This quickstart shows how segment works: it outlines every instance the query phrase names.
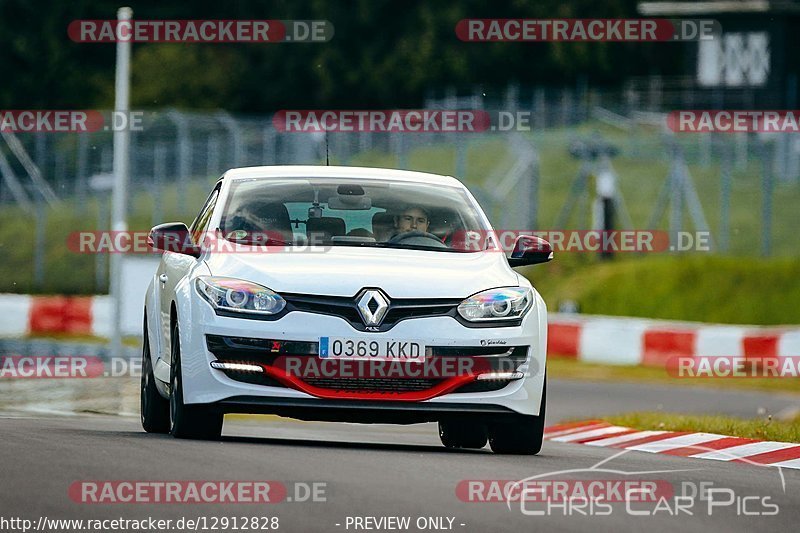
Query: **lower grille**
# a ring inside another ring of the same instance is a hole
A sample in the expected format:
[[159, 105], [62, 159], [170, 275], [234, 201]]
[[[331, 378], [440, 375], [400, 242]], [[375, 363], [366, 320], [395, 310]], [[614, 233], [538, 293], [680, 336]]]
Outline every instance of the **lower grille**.
[[440, 382], [440, 380], [428, 379], [398, 379], [376, 378], [308, 378], [303, 381], [309, 384], [316, 387], [340, 391], [377, 392], [414, 392], [428, 390]]

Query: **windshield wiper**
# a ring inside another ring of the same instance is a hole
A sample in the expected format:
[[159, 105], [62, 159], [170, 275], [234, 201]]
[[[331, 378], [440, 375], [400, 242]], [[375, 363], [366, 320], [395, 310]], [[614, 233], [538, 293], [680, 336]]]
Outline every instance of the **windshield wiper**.
[[428, 251], [460, 252], [460, 250], [454, 249], [447, 247], [440, 247], [420, 245], [416, 245], [382, 242], [384, 243], [366, 243], [370, 246], [383, 248], [402, 249], [408, 249]]

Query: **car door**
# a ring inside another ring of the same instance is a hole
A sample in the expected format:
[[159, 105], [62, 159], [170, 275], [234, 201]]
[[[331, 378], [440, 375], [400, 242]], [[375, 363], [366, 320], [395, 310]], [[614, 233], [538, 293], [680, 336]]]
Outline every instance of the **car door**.
[[[164, 341], [161, 346], [161, 359], [171, 365], [171, 342], [170, 319], [171, 306], [175, 299], [175, 289], [179, 282], [186, 276], [199, 260], [190, 255], [173, 252], [164, 252], [157, 276], [160, 295], [159, 299], [161, 322], [161, 337]], [[195, 245], [201, 244], [217, 202], [221, 185], [217, 185], [208, 197], [203, 207], [189, 229], [190, 237]]]

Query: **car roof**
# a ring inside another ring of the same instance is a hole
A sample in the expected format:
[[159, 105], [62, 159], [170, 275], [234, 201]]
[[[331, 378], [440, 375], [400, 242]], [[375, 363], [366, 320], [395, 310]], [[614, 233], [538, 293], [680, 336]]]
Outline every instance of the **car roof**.
[[447, 185], [458, 187], [464, 187], [462, 183], [454, 177], [422, 172], [381, 168], [342, 166], [303, 165], [277, 165], [236, 168], [226, 171], [222, 178], [226, 181], [258, 178], [315, 177], [339, 177], [356, 180], [361, 179], [378, 179]]

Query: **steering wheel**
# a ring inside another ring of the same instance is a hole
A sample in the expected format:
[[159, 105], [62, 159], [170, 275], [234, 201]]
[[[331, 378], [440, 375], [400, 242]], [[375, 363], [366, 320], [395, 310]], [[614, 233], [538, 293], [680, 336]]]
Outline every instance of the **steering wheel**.
[[431, 233], [419, 230], [413, 230], [401, 233], [400, 233], [390, 238], [387, 242], [391, 244], [396, 244], [413, 239], [427, 239], [435, 241], [438, 246], [442, 247], [446, 247], [446, 246], [439, 237]]

